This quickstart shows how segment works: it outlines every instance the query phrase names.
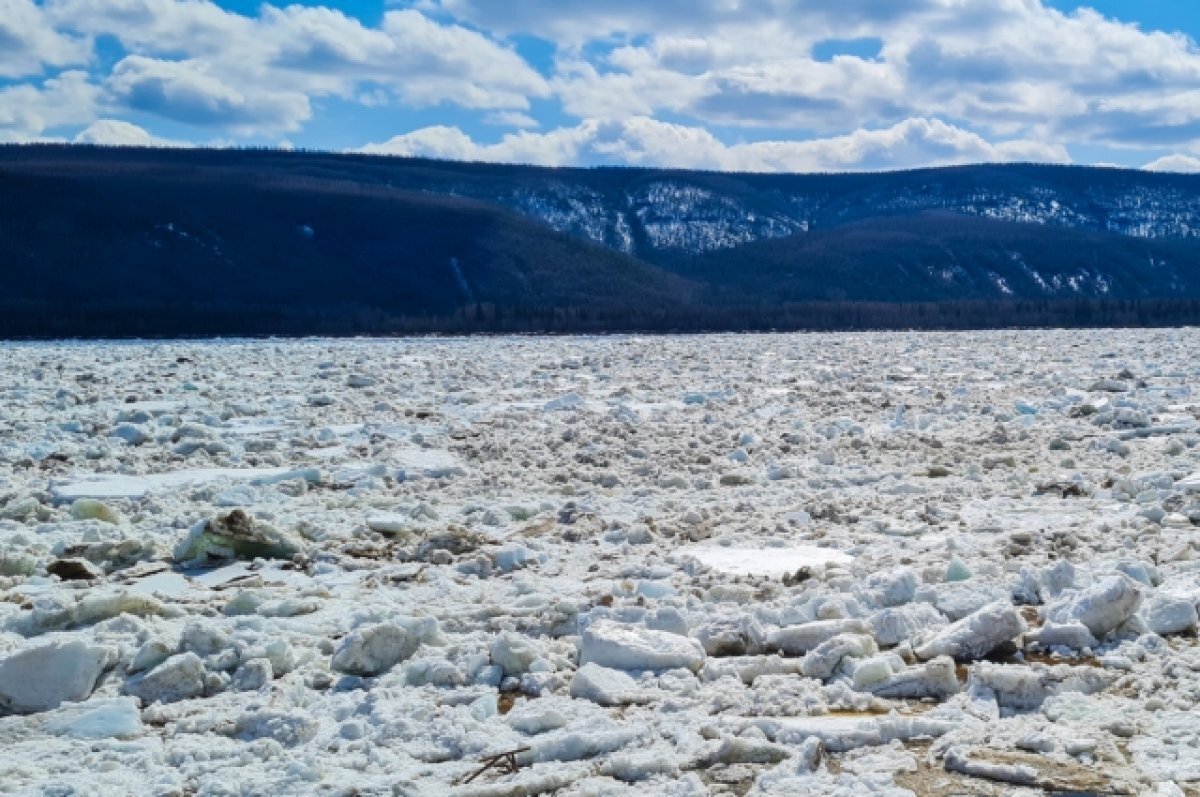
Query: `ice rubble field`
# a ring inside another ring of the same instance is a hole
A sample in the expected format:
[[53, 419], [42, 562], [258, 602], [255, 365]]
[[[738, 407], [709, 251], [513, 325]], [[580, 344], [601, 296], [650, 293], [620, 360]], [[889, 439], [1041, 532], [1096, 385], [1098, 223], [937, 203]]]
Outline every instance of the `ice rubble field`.
[[[67, 795], [844, 795], [1200, 794], [1200, 558], [1200, 332], [1174, 331], [4, 345], [0, 359], [0, 793]], [[521, 749], [515, 774], [492, 769], [467, 782], [488, 755]]]

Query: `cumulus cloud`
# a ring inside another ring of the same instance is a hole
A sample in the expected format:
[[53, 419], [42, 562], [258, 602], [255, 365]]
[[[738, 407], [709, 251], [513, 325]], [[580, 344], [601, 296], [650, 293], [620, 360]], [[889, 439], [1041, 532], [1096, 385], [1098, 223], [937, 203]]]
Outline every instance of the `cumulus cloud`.
[[[668, 113], [708, 125], [834, 133], [863, 126], [889, 126], [910, 118], [935, 117], [956, 119], [991, 138], [1032, 137], [1046, 142], [1158, 147], [1200, 139], [1200, 110], [1187, 96], [1200, 88], [1200, 53], [1192, 40], [1181, 34], [1144, 30], [1085, 9], [1066, 15], [1037, 0], [923, 0], [899, 3], [888, 0], [709, 0], [705, 2], [613, 0], [602, 4], [576, 0], [513, 0], [502, 5], [481, 0], [425, 0], [420, 6], [505, 33], [533, 33], [563, 44], [552, 84], [568, 112], [582, 118], [619, 119]], [[813, 56], [823, 42], [866, 38], [881, 43], [873, 57], [842, 55], [825, 60]]]
[[43, 9], [30, 0], [0, 0], [0, 78], [16, 78], [39, 74], [47, 67], [59, 67], [86, 63], [90, 54], [90, 43], [82, 37], [69, 36], [55, 29], [52, 22]]
[[885, 129], [856, 131], [847, 135], [807, 140], [780, 140], [726, 145], [704, 128], [672, 124], [641, 116], [620, 122], [589, 120], [578, 125], [543, 133], [511, 133], [495, 144], [479, 144], [457, 127], [429, 127], [361, 148], [361, 152], [478, 161], [515, 162], [551, 165], [621, 164], [757, 172], [798, 172], [867, 170], [981, 162], [1016, 161], [1068, 162], [1070, 157], [1063, 148], [1020, 139], [992, 144], [979, 135], [935, 119], [910, 119]]
[[63, 126], [87, 123], [93, 119], [101, 96], [101, 89], [90, 82], [88, 74], [82, 71], [72, 70], [46, 80], [39, 85], [27, 83], [0, 88], [0, 141], [21, 142], [42, 138], [47, 130]]
[[[399, 138], [394, 145], [497, 159], [504, 153], [539, 162], [695, 163], [709, 168], [870, 168], [871, 164], [917, 164], [1017, 158], [1064, 160], [1067, 146], [1192, 151], [1200, 144], [1200, 50], [1189, 37], [1121, 23], [1086, 8], [1066, 15], [1037, 0], [389, 0], [377, 23], [368, 24], [338, 9], [336, 3], [264, 3], [250, 14], [225, 10], [216, 0], [0, 0], [0, 77], [27, 77], [1, 109], [1, 133], [7, 138], [44, 135], [56, 125], [84, 124], [134, 111], [188, 124], [230, 141], [300, 132], [321, 109], [339, 107], [327, 100], [361, 105], [363, 113], [401, 115], [405, 110], [453, 107], [456, 128], [429, 128]], [[96, 72], [93, 45], [101, 37], [115, 37], [126, 51], [108, 74]], [[72, 97], [51, 84], [55, 70], [91, 64], [90, 76]], [[540, 37], [552, 45], [550, 62], [533, 65], [518, 52], [517, 43]], [[514, 131], [496, 144], [478, 144], [474, 137], [489, 125]], [[46, 90], [76, 105], [56, 109], [44, 105]], [[10, 98], [29, 95], [28, 111]], [[870, 41], [870, 48], [838, 45]]]
[[[227, 11], [207, 0], [48, 0], [47, 13], [63, 27], [89, 36], [114, 35], [138, 61], [117, 66], [146, 72], [149, 61], [158, 62], [150, 89], [178, 96], [182, 104], [166, 96], [152, 100], [173, 120], [183, 115], [204, 122], [230, 119], [235, 133], [255, 129], [293, 129], [308, 116], [297, 95], [310, 99], [326, 96], [387, 100], [389, 96], [415, 107], [443, 103], [478, 109], [527, 109], [530, 98], [549, 95], [548, 81], [508, 47], [460, 25], [438, 23], [413, 10], [387, 11], [379, 27], [369, 27], [334, 8], [290, 5], [282, 9], [265, 3], [255, 18]], [[252, 112], [232, 94], [252, 94], [263, 101], [263, 111], [248, 125], [243, 119]], [[113, 74], [114, 82], [124, 84], [129, 76]], [[280, 114], [271, 124], [265, 117], [272, 111]]]
[[107, 84], [115, 99], [127, 107], [202, 127], [218, 127], [241, 133], [251, 133], [263, 130], [295, 130], [311, 116], [311, 107], [306, 94], [293, 91], [265, 91], [255, 88], [245, 89], [234, 86], [214, 74], [204, 61], [167, 61], [134, 55], [127, 57], [117, 64]]
[[[579, 115], [612, 118], [669, 112], [724, 126], [793, 128], [831, 132], [863, 124], [884, 125], [915, 117], [939, 116], [963, 120], [993, 136], [1035, 135], [1044, 139], [1125, 145], [1153, 137], [1156, 144], [1196, 137], [1200, 111], [1179, 103], [1179, 96], [1200, 88], [1200, 52], [1187, 36], [1141, 30], [1085, 10], [1067, 16], [1034, 0], [989, 0], [892, 3], [890, 12], [877, 2], [798, 1], [771, 4], [772, 12], [751, 25], [744, 16], [722, 14], [720, 3], [702, 3], [697, 14], [657, 20], [658, 28], [636, 26], [651, 11], [629, 12], [626, 18], [638, 43], [620, 46], [600, 58], [578, 55], [561, 59], [555, 83], [568, 110]], [[865, 37], [882, 42], [877, 57], [836, 56], [824, 61], [813, 56], [823, 41]], [[481, 4], [465, 0], [446, 0], [442, 4], [472, 18], [489, 19]], [[548, 3], [518, 2], [554, 18]], [[589, 13], [568, 1], [557, 14]], [[692, 34], [697, 17], [707, 20], [703, 37]], [[763, 10], [763, 3], [743, 3], [750, 17]], [[1119, 108], [1128, 104], [1141, 104], [1135, 115], [1121, 114]], [[794, 13], [778, 13], [782, 4]]]

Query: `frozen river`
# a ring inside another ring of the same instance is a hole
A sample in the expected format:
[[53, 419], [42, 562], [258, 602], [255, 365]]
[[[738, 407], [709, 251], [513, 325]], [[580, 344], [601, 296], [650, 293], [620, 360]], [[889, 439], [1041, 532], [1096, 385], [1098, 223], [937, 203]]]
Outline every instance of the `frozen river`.
[[[1200, 331], [1094, 331], [737, 336], [0, 344], [0, 793], [106, 795], [844, 795], [1200, 794], [1200, 533]], [[517, 772], [490, 769], [467, 783], [488, 755], [516, 750]]]

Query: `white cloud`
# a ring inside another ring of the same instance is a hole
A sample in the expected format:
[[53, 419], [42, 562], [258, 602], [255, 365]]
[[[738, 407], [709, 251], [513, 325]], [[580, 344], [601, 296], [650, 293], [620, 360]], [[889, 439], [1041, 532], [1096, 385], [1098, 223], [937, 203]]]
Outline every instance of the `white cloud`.
[[143, 128], [125, 121], [113, 119], [102, 119], [94, 122], [80, 132], [72, 139], [74, 143], [107, 146], [174, 147], [191, 146], [185, 142], [175, 141], [154, 136]]
[[83, 64], [88, 60], [91, 50], [90, 42], [81, 37], [68, 36], [55, 29], [43, 9], [28, 0], [0, 0], [0, 78], [16, 78], [40, 74], [46, 66], [57, 67]]
[[[336, 113], [331, 98], [360, 105], [374, 114], [451, 105], [472, 115], [459, 126], [475, 135], [482, 124], [515, 131], [495, 145], [457, 144], [452, 136], [401, 138], [404, 146], [454, 147], [495, 159], [502, 152], [542, 162], [692, 162], [718, 168], [825, 168], [811, 164], [907, 163], [923, 152], [936, 162], [1017, 157], [1063, 159], [1066, 146], [1087, 145], [1157, 152], [1200, 148], [1200, 48], [1184, 35], [1143, 30], [1085, 9], [1066, 15], [1037, 0], [536, 0], [394, 0], [373, 26], [327, 4], [265, 2], [250, 16], [206, 0], [0, 0], [0, 77], [28, 75], [95, 61], [92, 44], [99, 36], [115, 36], [127, 52], [110, 74], [93, 73], [74, 97], [53, 86], [67, 106], [52, 108], [45, 103], [46, 79], [33, 78], [0, 109], [0, 127], [7, 138], [45, 135], [57, 125], [80, 124], [134, 110], [193, 125], [225, 139], [266, 138], [302, 130], [315, 113]], [[515, 48], [516, 34], [541, 36], [555, 43], [553, 63], [536, 70]], [[865, 55], [816, 56], [832, 41], [870, 40]], [[570, 119], [546, 133], [546, 107]], [[742, 136], [775, 139], [761, 144], [734, 144]], [[28, 109], [12, 99], [28, 95]]]
[[596, 164], [601, 163], [760, 172], [807, 172], [882, 169], [981, 162], [1016, 161], [1068, 162], [1070, 158], [1063, 148], [1020, 139], [992, 144], [976, 134], [938, 120], [911, 119], [882, 130], [859, 130], [847, 135], [808, 140], [780, 140], [727, 145], [703, 128], [671, 124], [644, 117], [638, 117], [620, 122], [589, 121], [541, 134], [525, 132], [510, 134], [494, 144], [479, 144], [458, 128], [441, 126], [426, 128], [363, 147], [360, 152], [479, 161], [514, 162], [548, 165]]
[[1147, 164], [1142, 168], [1148, 171], [1159, 172], [1188, 173], [1200, 173], [1200, 158], [1181, 154], [1174, 154], [1159, 158]]
[[395, 43], [396, 57], [380, 65], [389, 72], [389, 81], [403, 98], [414, 105], [430, 105], [446, 102], [477, 109], [528, 109], [530, 97], [543, 97], [549, 94], [548, 82], [516, 53], [495, 43], [483, 35], [456, 25], [440, 25], [411, 10], [390, 12], [385, 15], [383, 29]]
[[127, 107], [202, 127], [217, 127], [247, 135], [264, 130], [295, 130], [311, 116], [311, 107], [305, 94], [293, 91], [264, 91], [256, 87], [240, 88], [222, 79], [203, 61], [166, 61], [134, 55], [125, 58], [115, 67], [107, 85], [115, 100]]
[[[1066, 15], [1034, 0], [708, 0], [704, 2], [621, 0], [511, 0], [502, 4], [481, 0], [425, 0], [423, 6], [504, 33], [533, 33], [563, 43], [553, 85], [568, 112], [581, 118], [622, 119], [668, 113], [708, 125], [835, 133], [861, 126], [881, 127], [920, 117], [951, 118], [992, 138], [1035, 138], [1043, 141], [1155, 147], [1200, 140], [1200, 106], [1180, 100], [1200, 88], [1200, 50], [1184, 35], [1144, 30], [1085, 9]], [[842, 56], [824, 62], [813, 57], [813, 47], [824, 41], [865, 37], [883, 42], [877, 58]], [[620, 45], [612, 49], [583, 46], [607, 43]]]
[[834, 29], [856, 30], [867, 25], [890, 25], [907, 16], [947, 5], [962, 5], [961, 0], [780, 0], [604, 0], [504, 0], [420, 0], [418, 7], [431, 11], [439, 11], [502, 34], [529, 33], [569, 44], [613, 38], [626, 38], [655, 33], [708, 36], [715, 28], [759, 29], [788, 23], [809, 29], [820, 36]]
[[226, 11], [208, 0], [45, 0], [46, 13], [59, 28], [94, 36], [105, 34], [115, 36], [128, 48], [135, 52], [148, 53], [182, 52], [194, 56], [225, 53], [234, 50], [248, 51], [255, 47], [255, 24], [252, 19]]
[[[156, 111], [176, 120], [185, 115], [216, 122], [225, 115], [234, 123], [233, 133], [262, 129], [291, 130], [308, 117], [298, 98], [334, 96], [377, 104], [392, 98], [416, 107], [444, 103], [476, 109], [527, 109], [530, 98], [549, 95], [548, 81], [512, 50], [460, 25], [437, 23], [412, 10], [388, 11], [378, 27], [369, 27], [333, 8], [290, 5], [282, 9], [265, 3], [256, 18], [225, 11], [209, 0], [48, 0], [47, 12], [64, 27], [91, 36], [106, 34], [117, 37], [138, 62], [132, 62], [140, 72], [153, 60], [155, 79], [181, 102], [156, 101]], [[259, 102], [243, 105], [234, 94], [261, 101], [261, 111], [252, 110]], [[127, 80], [126, 75], [113, 75], [117, 85]], [[252, 125], [242, 120], [254, 116]]]
[[19, 84], [0, 89], [0, 141], [27, 141], [42, 138], [47, 130], [66, 125], [85, 124], [94, 118], [101, 92], [84, 71], [67, 71], [56, 77], [43, 81], [41, 85]]

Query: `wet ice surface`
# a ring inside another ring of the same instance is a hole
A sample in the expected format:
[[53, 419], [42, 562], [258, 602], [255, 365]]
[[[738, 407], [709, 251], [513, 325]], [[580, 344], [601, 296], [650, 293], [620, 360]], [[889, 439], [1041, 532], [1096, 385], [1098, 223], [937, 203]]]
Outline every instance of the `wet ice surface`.
[[[0, 792], [28, 794], [779, 795], [1127, 793], [1200, 795], [1200, 651], [1196, 643], [1200, 506], [1200, 334], [1189, 330], [652, 338], [143, 343], [4, 346], [0, 371]], [[467, 783], [485, 756], [522, 748], [517, 773], [490, 771]]]

